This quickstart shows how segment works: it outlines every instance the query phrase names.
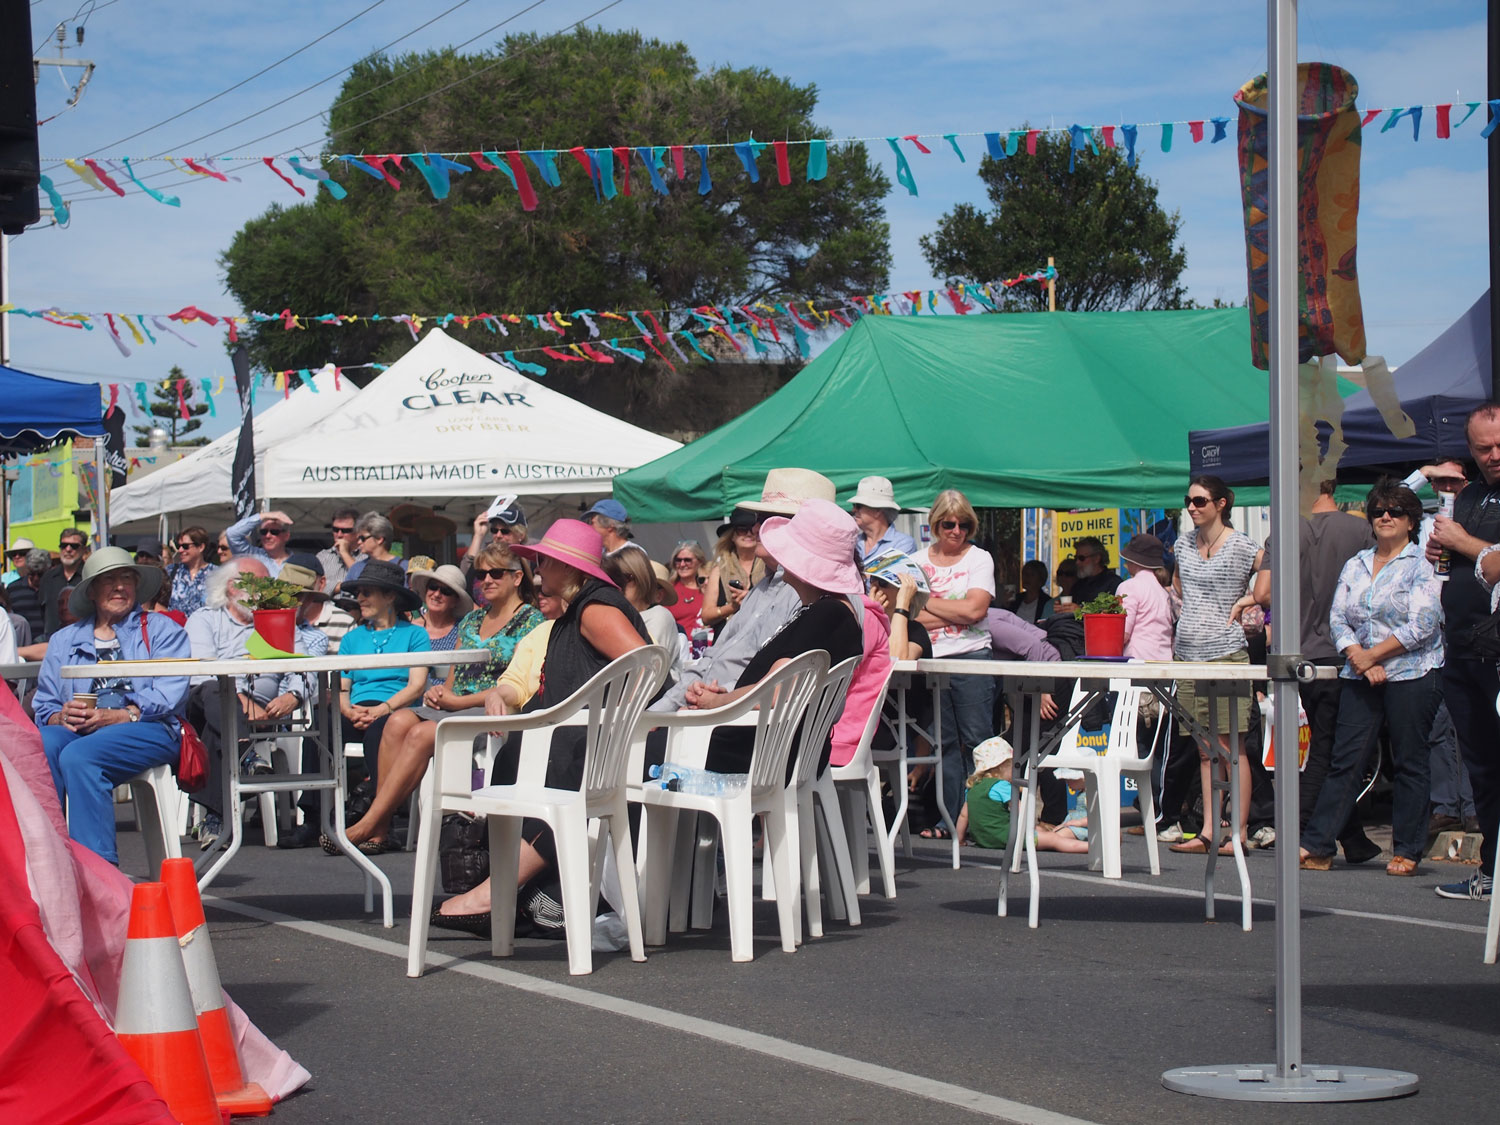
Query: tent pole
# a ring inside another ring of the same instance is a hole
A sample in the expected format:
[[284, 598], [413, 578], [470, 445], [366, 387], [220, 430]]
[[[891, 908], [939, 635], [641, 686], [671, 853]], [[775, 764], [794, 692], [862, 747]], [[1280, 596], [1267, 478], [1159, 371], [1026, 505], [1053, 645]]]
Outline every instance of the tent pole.
[[[1056, 312], [1056, 285], [1055, 276], [1049, 276], [1047, 280], [1048, 312]], [[1047, 261], [1047, 265], [1050, 271], [1055, 265], [1055, 260], [1053, 256], [1048, 256]]]
[[[1238, 1101], [1295, 1102], [1340, 1102], [1390, 1098], [1416, 1092], [1419, 1078], [1413, 1073], [1372, 1068], [1303, 1065], [1302, 1054], [1299, 851], [1298, 670], [1303, 664], [1296, 627], [1272, 632], [1272, 693], [1274, 704], [1276, 862], [1276, 1064], [1245, 1063], [1176, 1068], [1161, 1075], [1164, 1086], [1179, 1092]], [[1299, 362], [1297, 140], [1297, 0], [1267, 0], [1269, 208], [1270, 477], [1272, 508], [1272, 599], [1280, 621], [1297, 618], [1300, 596], [1297, 402]]]

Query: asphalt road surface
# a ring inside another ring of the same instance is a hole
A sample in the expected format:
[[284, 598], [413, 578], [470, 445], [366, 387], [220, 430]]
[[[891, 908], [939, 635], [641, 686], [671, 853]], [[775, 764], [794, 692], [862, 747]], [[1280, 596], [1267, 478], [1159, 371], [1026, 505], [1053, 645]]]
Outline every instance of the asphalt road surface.
[[[996, 917], [997, 855], [969, 848], [958, 872], [930, 845], [898, 863], [898, 898], [863, 898], [863, 926], [825, 921], [826, 936], [785, 955], [776, 936], [774, 903], [757, 903], [755, 961], [733, 964], [722, 901], [712, 930], [673, 936], [639, 965], [626, 954], [596, 954], [592, 976], [569, 977], [564, 943], [523, 938], [511, 959], [492, 959], [487, 943], [434, 929], [424, 978], [404, 976], [412, 854], [379, 857], [397, 889], [395, 928], [362, 913], [362, 878], [345, 859], [247, 845], [209, 891], [208, 914], [223, 985], [259, 1026], [313, 1074], [309, 1085], [275, 1109], [278, 1123], [485, 1122], [544, 1118], [583, 1122], [737, 1121], [924, 1122], [993, 1119], [1021, 1122], [1386, 1122], [1491, 1120], [1500, 1052], [1500, 967], [1481, 964], [1486, 904], [1437, 899], [1433, 884], [1467, 876], [1472, 867], [1426, 862], [1415, 879], [1387, 878], [1382, 863], [1303, 875], [1304, 1058], [1307, 1063], [1409, 1069], [1422, 1078], [1418, 1095], [1394, 1101], [1300, 1107], [1193, 1099], [1164, 1089], [1161, 1072], [1189, 1064], [1272, 1062], [1274, 1055], [1274, 852], [1250, 853], [1255, 928], [1241, 932], [1232, 864], [1220, 860], [1218, 922], [1204, 922], [1201, 858], [1162, 851], [1162, 875], [1149, 876], [1141, 838], [1127, 837], [1122, 881], [1086, 872], [1086, 857], [1042, 854], [1041, 926], [1025, 925], [1025, 876], [1013, 878], [1010, 917]], [[138, 836], [121, 831], [122, 866], [144, 871]]]

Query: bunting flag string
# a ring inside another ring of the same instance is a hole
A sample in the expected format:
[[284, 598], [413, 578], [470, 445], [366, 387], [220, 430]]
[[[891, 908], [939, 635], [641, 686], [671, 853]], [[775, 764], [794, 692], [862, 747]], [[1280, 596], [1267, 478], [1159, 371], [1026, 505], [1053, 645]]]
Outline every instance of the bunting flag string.
[[[170, 314], [68, 311], [57, 307], [26, 308], [13, 304], [0, 305], [0, 310], [61, 327], [92, 332], [102, 324], [114, 345], [126, 356], [134, 354], [117, 327], [122, 324], [136, 345], [159, 342], [148, 326], [195, 347], [196, 343], [174, 327], [201, 323], [212, 327], [225, 326], [230, 343], [237, 342], [239, 328], [280, 323], [284, 331], [358, 324], [395, 323], [404, 326], [415, 342], [426, 324], [436, 324], [445, 329], [482, 327], [493, 335], [510, 336], [509, 326], [527, 326], [562, 337], [581, 324], [590, 340], [600, 339], [599, 319], [633, 324], [645, 340], [676, 348], [656, 318], [695, 319], [706, 326], [716, 322], [733, 325], [740, 316], [779, 343], [778, 317], [793, 330], [793, 338], [801, 344], [799, 328], [814, 331], [833, 326], [849, 327], [851, 315], [915, 315], [926, 309], [936, 313], [941, 296], [957, 314], [966, 314], [976, 303], [993, 312], [998, 306], [997, 291], [1057, 279], [1056, 267], [1047, 268], [982, 285], [967, 283], [942, 289], [911, 290], [849, 297], [821, 308], [811, 300], [792, 298], [756, 302], [754, 306], [704, 305], [662, 310], [597, 311], [585, 308], [565, 313], [554, 310], [543, 313], [416, 313], [359, 315], [346, 313], [306, 314], [291, 311], [213, 314], [191, 305]], [[799, 308], [807, 308], [811, 320], [801, 316]]]
[[[161, 162], [192, 180], [236, 181], [240, 178], [217, 169], [215, 162], [261, 164], [304, 199], [309, 192], [276, 164], [283, 159], [297, 177], [312, 181], [314, 194], [322, 186], [335, 201], [347, 197], [348, 190], [323, 163], [346, 175], [354, 170], [399, 192], [403, 185], [396, 172], [425, 183], [435, 201], [449, 197], [452, 177], [472, 172], [504, 174], [516, 191], [523, 210], [535, 211], [540, 198], [527, 167], [528, 161], [548, 189], [564, 187], [557, 158], [571, 154], [601, 202], [632, 195], [631, 164], [639, 164], [645, 183], [657, 194], [669, 193], [668, 172], [677, 183], [690, 184], [695, 179], [684, 155], [690, 150], [698, 157], [697, 190], [700, 195], [711, 191], [710, 155], [727, 148], [751, 184], [762, 182], [759, 159], [767, 147], [773, 151], [776, 183], [784, 188], [797, 178], [791, 155], [797, 150], [804, 181], [817, 183], [828, 176], [828, 149], [866, 143], [891, 149], [897, 182], [912, 195], [918, 195], [916, 171], [907, 153], [924, 158], [939, 154], [945, 145], [962, 164], [967, 162], [961, 141], [982, 138], [991, 159], [1016, 158], [1023, 145], [1027, 156], [1035, 156], [1039, 136], [1059, 136], [1070, 141], [1070, 168], [1078, 152], [1117, 148], [1117, 131], [1132, 165], [1137, 162], [1143, 130], [1157, 129], [1160, 152], [1169, 153], [1184, 130], [1190, 145], [1217, 145], [1229, 139], [1230, 117], [1209, 115], [1195, 119], [1087, 124], [983, 132], [893, 133], [868, 137], [789, 139], [767, 142], [754, 139], [701, 144], [586, 146], [502, 151], [473, 148], [456, 152], [360, 153], [332, 154], [322, 161], [296, 155], [226, 155], [211, 159], [174, 156], [46, 157], [45, 173], [67, 168], [88, 190], [120, 196], [142, 194], [162, 204], [180, 208], [180, 199], [146, 185], [133, 166]], [[1484, 106], [1489, 118], [1477, 136], [1488, 140], [1500, 125], [1500, 99], [1365, 109], [1365, 126], [1385, 117], [1375, 137], [1391, 131], [1404, 120], [1410, 121], [1413, 141], [1420, 141], [1424, 116], [1436, 123], [1429, 134], [1445, 141]], [[68, 204], [81, 196], [63, 197], [48, 175], [41, 186], [61, 226], [68, 222]]]
[[[754, 306], [704, 306], [689, 310], [676, 327], [671, 327], [671, 311], [631, 313], [640, 335], [605, 338], [598, 332], [594, 316], [626, 321], [622, 315], [583, 309], [571, 314], [590, 325], [591, 340], [487, 352], [488, 357], [531, 375], [546, 376], [549, 368], [534, 360], [541, 355], [560, 363], [591, 362], [613, 365], [617, 355], [641, 365], [647, 356], [643, 346], [676, 370], [658, 344], [667, 344], [683, 363], [723, 361], [703, 345], [717, 339], [725, 341], [737, 355], [747, 355], [747, 345], [757, 356], [770, 353], [762, 334], [782, 343], [777, 317], [786, 318], [796, 349], [806, 358], [810, 353], [808, 332], [837, 326], [847, 328], [864, 315], [920, 315], [925, 309], [937, 314], [939, 292], [957, 315], [967, 315], [979, 307], [997, 313], [992, 286], [1011, 287], [1028, 282], [1044, 282], [1057, 276], [1055, 266], [986, 286], [960, 284], [942, 289], [852, 298], [841, 308], [819, 309], [813, 301], [804, 301], [805, 317], [792, 301]], [[108, 398], [107, 412], [131, 403], [138, 418], [152, 418], [149, 394], [153, 384], [172, 396], [183, 420], [192, 416], [186, 397], [191, 383], [202, 393], [212, 418], [218, 416], [215, 400], [226, 391], [226, 379], [177, 379], [101, 384], [101, 395]], [[388, 364], [373, 362], [260, 372], [251, 376], [257, 386], [270, 386], [287, 399], [298, 386], [319, 394], [314, 375], [331, 370], [336, 390], [344, 373], [354, 370], [386, 371]], [[442, 319], [408, 316], [408, 326]], [[223, 321], [193, 309], [196, 315], [185, 319]], [[569, 327], [574, 323], [553, 312], [553, 322]], [[85, 327], [76, 320], [56, 320], [65, 327]], [[677, 343], [680, 338], [692, 352], [691, 356]]]

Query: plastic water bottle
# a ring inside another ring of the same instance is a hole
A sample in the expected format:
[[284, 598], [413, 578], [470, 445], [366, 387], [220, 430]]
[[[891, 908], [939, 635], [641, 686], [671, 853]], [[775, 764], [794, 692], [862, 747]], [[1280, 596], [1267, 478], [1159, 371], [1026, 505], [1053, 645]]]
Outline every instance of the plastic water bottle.
[[648, 775], [651, 779], [659, 782], [662, 789], [694, 795], [727, 798], [738, 795], [744, 788], [748, 780], [748, 774], [729, 774], [683, 766], [668, 762], [650, 767]]
[[[1434, 571], [1438, 581], [1444, 582], [1448, 580], [1451, 564], [1450, 552], [1445, 548], [1441, 552], [1434, 566]], [[1450, 491], [1444, 491], [1439, 494], [1439, 514], [1445, 517], [1452, 518], [1455, 508], [1456, 494]]]

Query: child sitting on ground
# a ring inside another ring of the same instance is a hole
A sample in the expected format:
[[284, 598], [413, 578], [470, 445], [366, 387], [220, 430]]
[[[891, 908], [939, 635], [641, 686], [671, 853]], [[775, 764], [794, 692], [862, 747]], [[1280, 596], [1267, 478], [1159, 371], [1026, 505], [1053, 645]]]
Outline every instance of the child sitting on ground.
[[1036, 849], [1073, 853], [1087, 853], [1088, 822], [1086, 801], [1082, 793], [1083, 775], [1081, 771], [1058, 769], [1055, 775], [1068, 782], [1071, 790], [1078, 795], [1075, 805], [1060, 824], [1053, 828], [1037, 831]]
[[995, 736], [979, 744], [973, 751], [975, 771], [966, 781], [967, 795], [956, 825], [958, 839], [984, 848], [1000, 850], [1007, 846], [1010, 828], [1011, 778], [1013, 749], [1003, 737]]

